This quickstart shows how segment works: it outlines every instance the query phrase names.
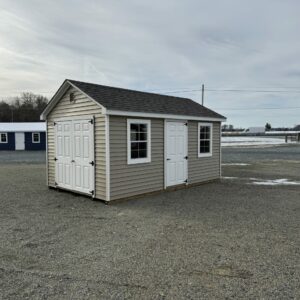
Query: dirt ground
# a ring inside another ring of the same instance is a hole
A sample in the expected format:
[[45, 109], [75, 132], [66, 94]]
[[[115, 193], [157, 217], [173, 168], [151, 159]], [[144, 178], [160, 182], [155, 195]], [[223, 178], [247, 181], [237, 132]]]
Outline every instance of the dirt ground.
[[[47, 189], [44, 163], [13, 160], [4, 164], [0, 154], [0, 299], [300, 299], [300, 185], [253, 185], [254, 180], [275, 179], [288, 179], [295, 183], [300, 182], [300, 160], [280, 155], [267, 159], [256, 159], [254, 150], [239, 150], [226, 149], [224, 155], [223, 180], [184, 190], [159, 194], [108, 206], [84, 197]], [[240, 159], [233, 162], [232, 150], [240, 153]], [[233, 164], [239, 161], [243, 163], [250, 154], [251, 159], [247, 160], [248, 165]], [[289, 148], [279, 147], [279, 154]]]

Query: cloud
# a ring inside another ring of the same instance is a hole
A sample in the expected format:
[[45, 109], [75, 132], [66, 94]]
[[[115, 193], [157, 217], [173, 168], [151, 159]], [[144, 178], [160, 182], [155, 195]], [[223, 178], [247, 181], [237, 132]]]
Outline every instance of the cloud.
[[[161, 93], [181, 89], [199, 89], [204, 82], [207, 89], [256, 89], [294, 87], [299, 86], [300, 43], [298, 36], [300, 3], [295, 0], [283, 1], [275, 0], [243, 2], [238, 0], [188, 1], [171, 0], [161, 1], [140, 1], [136, 0], [120, 1], [61, 1], [57, 2], [32, 0], [22, 1], [14, 1], [2, 0], [0, 6], [0, 78], [0, 97], [12, 96], [22, 91], [32, 91], [51, 96], [65, 78], [71, 78], [104, 84], [151, 91], [157, 90]], [[299, 123], [299, 111], [287, 108], [299, 106], [299, 93], [239, 93], [206, 91], [205, 96], [205, 104], [228, 117], [228, 122], [236, 125], [249, 126], [271, 122], [273, 126]], [[201, 99], [200, 92], [175, 94], [190, 97], [197, 101]], [[283, 111], [246, 110], [267, 107], [279, 107], [283, 107]]]

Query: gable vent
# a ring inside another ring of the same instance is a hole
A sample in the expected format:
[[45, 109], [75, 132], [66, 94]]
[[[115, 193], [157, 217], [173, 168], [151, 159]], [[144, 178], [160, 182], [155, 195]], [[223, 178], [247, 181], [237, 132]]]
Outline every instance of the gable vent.
[[69, 96], [70, 98], [70, 102], [74, 102], [75, 101], [74, 94], [72, 91]]

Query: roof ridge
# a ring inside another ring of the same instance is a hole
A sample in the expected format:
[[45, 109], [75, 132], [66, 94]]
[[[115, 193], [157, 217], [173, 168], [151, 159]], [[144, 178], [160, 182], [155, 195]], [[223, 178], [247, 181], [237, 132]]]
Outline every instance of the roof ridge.
[[[125, 91], [140, 93], [154, 95], [166, 97], [189, 100], [195, 102], [195, 101], [189, 98], [169, 95], [157, 93], [143, 91], [118, 87], [111, 86], [94, 83], [89, 82], [81, 81], [70, 79], [66, 79], [66, 81], [74, 82], [92, 85], [118, 90]], [[200, 105], [202, 104], [197, 103]]]

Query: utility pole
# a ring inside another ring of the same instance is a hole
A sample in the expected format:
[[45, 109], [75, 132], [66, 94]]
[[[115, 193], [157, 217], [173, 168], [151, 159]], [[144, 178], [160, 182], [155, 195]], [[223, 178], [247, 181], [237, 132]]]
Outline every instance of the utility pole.
[[204, 105], [204, 84], [202, 84], [202, 105]]

